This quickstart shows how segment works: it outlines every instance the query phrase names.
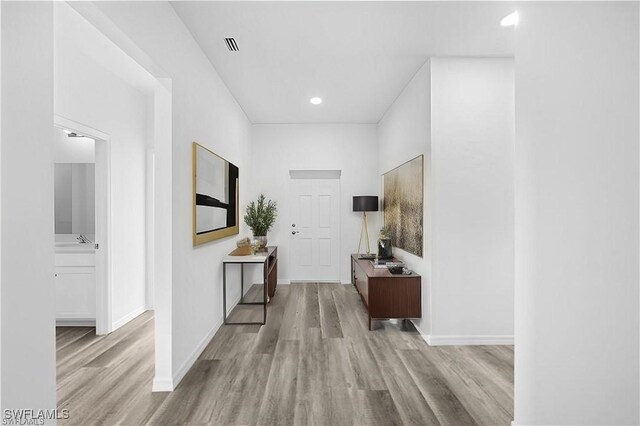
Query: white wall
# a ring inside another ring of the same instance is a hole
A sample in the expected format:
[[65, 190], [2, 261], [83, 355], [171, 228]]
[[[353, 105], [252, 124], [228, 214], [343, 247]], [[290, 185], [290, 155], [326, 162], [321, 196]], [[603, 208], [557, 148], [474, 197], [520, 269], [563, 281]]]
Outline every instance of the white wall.
[[[109, 20], [105, 27], [113, 37], [122, 41], [122, 46], [157, 77], [172, 78], [172, 125], [173, 149], [171, 167], [173, 189], [172, 198], [172, 286], [170, 291], [163, 290], [163, 295], [171, 293], [171, 348], [172, 377], [156, 377], [156, 383], [169, 388], [179, 381], [222, 323], [222, 267], [220, 259], [235, 248], [235, 236], [196, 247], [192, 246], [192, 142], [196, 141], [237, 165], [240, 172], [240, 194], [241, 206], [245, 204], [249, 169], [249, 148], [250, 124], [243, 112], [169, 3], [163, 2], [99, 2], [95, 4], [98, 12]], [[156, 305], [161, 296], [158, 270], [156, 270]], [[240, 227], [244, 233], [244, 223]]]
[[1, 343], [2, 409], [54, 409], [56, 405], [55, 359], [54, 268], [53, 205], [53, 151], [51, 142], [53, 107], [53, 84], [51, 72], [53, 65], [53, 29], [52, 4], [44, 2], [3, 2], [1, 19], [2, 63], [1, 77], [2, 129], [1, 140], [2, 150], [0, 204], [2, 223], [1, 256]]
[[[2, 4], [0, 1], [0, 166], [2, 163], [2, 121], [3, 117], [2, 112], [2, 85], [3, 87], [2, 78]], [[2, 302], [1, 304], [2, 296], [2, 244], [0, 243], [0, 383], [2, 383], [2, 337], [1, 339], [2, 331]], [[0, 206], [0, 242], [2, 241], [2, 209]], [[2, 398], [2, 387], [0, 384], [0, 409], [3, 409]], [[1, 201], [2, 175], [0, 171], [0, 199]]]
[[[432, 284], [431, 275], [432, 244], [431, 231], [431, 169], [431, 75], [430, 64], [428, 60], [419, 70], [385, 114], [378, 125], [379, 169], [380, 175], [419, 155], [424, 155], [424, 177], [423, 258], [411, 254], [398, 249], [394, 249], [394, 255], [405, 262], [409, 268], [422, 275], [422, 318], [414, 322], [423, 335], [429, 335], [431, 331], [431, 288]], [[378, 179], [378, 191], [383, 192], [380, 184], [382, 180]]]
[[95, 163], [95, 142], [87, 138], [71, 138], [60, 128], [53, 128], [54, 159], [54, 163]]
[[516, 30], [516, 229], [515, 424], [638, 424], [639, 380], [638, 284], [639, 280], [639, 218], [638, 36], [638, 3], [552, 3], [520, 3], [520, 23]]
[[454, 343], [457, 338], [508, 343], [513, 340], [514, 292], [514, 205], [513, 158], [515, 123], [513, 59], [451, 58], [431, 58], [431, 71], [432, 239], [432, 319], [431, 340], [435, 343]]
[[90, 39], [100, 40], [103, 36], [66, 3], [55, 3], [55, 29], [54, 108], [55, 114], [98, 130], [109, 135], [110, 153], [111, 223], [112, 289], [111, 325], [113, 329], [123, 325], [134, 316], [145, 309], [146, 301], [145, 216], [145, 166], [147, 105], [147, 96], [94, 61], [86, 51], [89, 46], [77, 44], [78, 39], [85, 43]]
[[[278, 203], [278, 218], [274, 227], [268, 234], [269, 245], [278, 245], [279, 265], [279, 280], [290, 281], [289, 251], [290, 237], [289, 170], [341, 170], [341, 233], [340, 278], [342, 282], [350, 282], [350, 254], [357, 251], [363, 215], [352, 211], [352, 196], [357, 195], [379, 195], [379, 176], [376, 169], [378, 155], [375, 124], [263, 124], [252, 126], [251, 141], [251, 167], [253, 175], [250, 198], [255, 199], [261, 193]], [[379, 229], [378, 213], [368, 213], [370, 239], [374, 252]], [[248, 228], [245, 235], [251, 236]], [[242, 205], [242, 214], [246, 205]]]
[[425, 156], [424, 191], [424, 258], [417, 257], [400, 249], [394, 249], [394, 254], [423, 276], [423, 318], [415, 323], [431, 344], [480, 344], [511, 343], [513, 339], [513, 157], [514, 108], [513, 99], [513, 61], [508, 59], [461, 58], [432, 58], [419, 70], [381, 120], [378, 127], [379, 154], [379, 169], [381, 174], [420, 154]]

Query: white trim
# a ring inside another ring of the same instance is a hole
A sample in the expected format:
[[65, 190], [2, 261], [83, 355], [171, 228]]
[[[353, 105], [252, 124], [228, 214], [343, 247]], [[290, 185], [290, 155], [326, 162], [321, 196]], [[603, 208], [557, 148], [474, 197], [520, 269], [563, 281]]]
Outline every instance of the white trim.
[[341, 281], [340, 283], [343, 285], [350, 285], [353, 283], [350, 281]]
[[[321, 282], [324, 283], [337, 283], [346, 285], [349, 284], [353, 284], [349, 281], [339, 281], [325, 280]], [[287, 279], [278, 279], [277, 285], [289, 285], [291, 284], [291, 280]], [[316, 280], [307, 280], [309, 281], [303, 280], [296, 280], [295, 282], [303, 283], [314, 282], [314, 283], [319, 281]]]
[[152, 392], [173, 392], [174, 388], [173, 382], [171, 378], [160, 378], [154, 377], [152, 385]]
[[111, 144], [108, 138], [104, 140], [96, 140], [95, 148], [96, 164], [96, 243], [100, 244], [96, 252], [96, 301], [97, 305], [96, 314], [96, 334], [101, 335], [107, 334], [113, 331], [112, 306], [112, 278], [113, 266], [112, 262], [113, 222], [113, 214], [111, 200]]
[[[213, 338], [224, 322], [221, 318], [204, 337], [175, 373], [174, 372], [172, 383], [173, 387], [169, 390], [174, 390], [187, 373], [195, 363], [195, 362]], [[156, 379], [154, 379], [154, 386], [153, 391], [156, 391]]]
[[451, 346], [455, 345], [460, 346], [487, 345], [514, 345], [514, 335], [451, 335], [447, 336], [427, 335], [421, 333], [421, 335], [428, 345], [433, 346]]
[[113, 322], [111, 329], [112, 332], [119, 328], [123, 326], [146, 311], [147, 309], [146, 305], [137, 308], [132, 311], [118, 320]]
[[107, 134], [98, 130], [67, 118], [54, 114], [54, 126], [61, 129], [74, 130], [80, 133], [80, 134], [88, 136], [94, 139], [97, 139], [107, 141], [109, 140], [110, 136]]
[[84, 319], [66, 318], [61, 319], [56, 319], [56, 326], [63, 327], [95, 327], [95, 319]]
[[341, 179], [341, 170], [290, 170], [289, 173], [291, 179]]

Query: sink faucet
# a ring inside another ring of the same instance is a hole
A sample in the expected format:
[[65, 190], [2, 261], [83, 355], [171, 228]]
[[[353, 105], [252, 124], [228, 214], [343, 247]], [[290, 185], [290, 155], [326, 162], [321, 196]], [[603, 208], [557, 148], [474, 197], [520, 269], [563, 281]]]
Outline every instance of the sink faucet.
[[77, 238], [78, 241], [82, 244], [86, 243], [90, 243], [90, 241], [82, 234], [80, 234]]

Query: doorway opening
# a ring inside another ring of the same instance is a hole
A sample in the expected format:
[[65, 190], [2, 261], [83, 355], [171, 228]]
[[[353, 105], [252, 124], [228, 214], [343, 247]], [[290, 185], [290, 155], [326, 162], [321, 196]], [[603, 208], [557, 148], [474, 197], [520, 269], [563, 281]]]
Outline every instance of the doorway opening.
[[55, 299], [56, 325], [72, 327], [95, 327], [95, 333], [99, 335], [108, 333], [111, 329], [111, 307], [109, 277], [109, 216], [110, 201], [108, 160], [109, 136], [102, 132], [57, 116], [54, 123], [54, 191], [55, 233]]

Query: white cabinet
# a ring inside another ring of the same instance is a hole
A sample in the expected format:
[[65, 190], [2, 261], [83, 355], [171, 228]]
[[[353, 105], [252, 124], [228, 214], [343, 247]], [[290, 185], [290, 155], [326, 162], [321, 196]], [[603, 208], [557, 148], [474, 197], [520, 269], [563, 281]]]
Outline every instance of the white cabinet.
[[96, 288], [95, 253], [69, 254], [58, 253], [56, 257], [55, 296], [55, 307], [57, 324], [71, 325], [75, 323], [85, 325], [95, 324], [96, 312]]

